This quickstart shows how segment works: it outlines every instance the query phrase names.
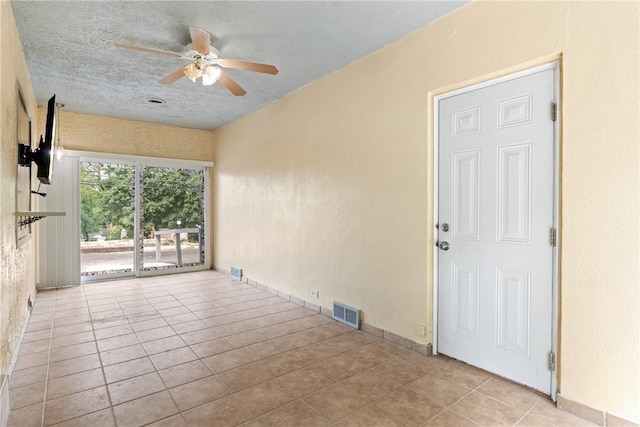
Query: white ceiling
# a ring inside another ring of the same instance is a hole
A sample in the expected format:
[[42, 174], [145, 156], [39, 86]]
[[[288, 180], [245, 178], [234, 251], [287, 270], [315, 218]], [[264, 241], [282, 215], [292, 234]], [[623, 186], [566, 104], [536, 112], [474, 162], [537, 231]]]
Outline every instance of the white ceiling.
[[[211, 130], [231, 122], [391, 42], [463, 5], [464, 1], [246, 1], [14, 1], [12, 5], [31, 78], [39, 105], [45, 105], [48, 98], [55, 93], [59, 102], [65, 104], [64, 110], [75, 112]], [[227, 73], [248, 91], [244, 97], [234, 97], [220, 83], [207, 87], [184, 78], [169, 86], [159, 85], [157, 81], [186, 63], [183, 59], [115, 48], [112, 43], [118, 42], [178, 52], [190, 43], [188, 26], [195, 26], [211, 33], [213, 46], [219, 49], [221, 57], [275, 64], [281, 72], [275, 76], [228, 68]], [[148, 102], [151, 97], [165, 101], [164, 105], [155, 105]]]

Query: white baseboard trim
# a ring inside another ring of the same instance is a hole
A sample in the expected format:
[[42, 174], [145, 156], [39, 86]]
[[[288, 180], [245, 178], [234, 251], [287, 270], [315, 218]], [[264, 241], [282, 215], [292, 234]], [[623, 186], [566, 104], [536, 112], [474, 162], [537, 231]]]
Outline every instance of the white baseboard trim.
[[[432, 356], [432, 343], [420, 343], [361, 321], [361, 330], [410, 350], [412, 350], [427, 356]], [[272, 286], [260, 283], [248, 277], [243, 275], [240, 281], [241, 282], [260, 289], [265, 290], [284, 299], [319, 313], [328, 317], [332, 317], [333, 313], [331, 309], [318, 305], [299, 297], [280, 291]], [[214, 270], [230, 276], [230, 271], [219, 267], [214, 267]]]
[[31, 309], [27, 309], [26, 316], [21, 332], [18, 337], [18, 341], [14, 352], [5, 373], [0, 376], [0, 427], [6, 427], [8, 423], [10, 408], [10, 399], [9, 386], [11, 377], [19, 355], [26, 330], [31, 314]]
[[560, 394], [558, 394], [557, 405], [558, 408], [571, 413], [581, 418], [601, 426], [611, 427], [624, 426], [638, 426], [638, 424], [633, 422], [616, 416], [605, 411], [595, 409], [583, 404], [567, 398]]
[[8, 423], [9, 413], [10, 408], [9, 401], [9, 375], [1, 375], [0, 378], [0, 427], [6, 427]]

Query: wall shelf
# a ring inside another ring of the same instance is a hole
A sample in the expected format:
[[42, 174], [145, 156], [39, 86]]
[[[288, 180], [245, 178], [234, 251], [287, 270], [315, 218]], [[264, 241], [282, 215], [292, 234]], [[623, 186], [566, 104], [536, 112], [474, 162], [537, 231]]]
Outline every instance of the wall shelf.
[[14, 216], [18, 217], [18, 226], [21, 228], [48, 216], [66, 216], [66, 212], [15, 212]]

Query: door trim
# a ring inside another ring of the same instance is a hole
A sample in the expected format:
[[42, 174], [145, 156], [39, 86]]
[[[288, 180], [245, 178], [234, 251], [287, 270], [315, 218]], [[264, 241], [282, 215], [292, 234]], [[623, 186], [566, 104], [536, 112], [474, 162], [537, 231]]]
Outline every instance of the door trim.
[[[451, 97], [548, 70], [554, 70], [554, 94], [556, 105], [556, 120], [554, 124], [554, 151], [553, 182], [554, 191], [553, 198], [553, 225], [556, 230], [556, 246], [552, 248], [552, 312], [551, 351], [555, 354], [556, 360], [555, 367], [551, 377], [551, 398], [555, 402], [557, 398], [559, 364], [558, 355], [559, 341], [559, 325], [558, 318], [559, 308], [558, 304], [559, 298], [559, 268], [558, 261], [561, 242], [560, 219], [560, 130], [561, 113], [560, 80], [561, 65], [559, 59], [549, 63], [534, 67], [440, 94], [433, 97], [433, 120], [434, 128], [433, 151], [433, 225], [434, 235], [431, 244], [436, 246], [438, 232], [435, 225], [439, 222], [438, 213], [439, 179], [439, 101]], [[438, 354], [438, 290], [439, 286], [438, 277], [439, 253], [438, 249], [434, 248], [432, 258], [433, 268], [432, 325], [432, 349], [434, 355]]]

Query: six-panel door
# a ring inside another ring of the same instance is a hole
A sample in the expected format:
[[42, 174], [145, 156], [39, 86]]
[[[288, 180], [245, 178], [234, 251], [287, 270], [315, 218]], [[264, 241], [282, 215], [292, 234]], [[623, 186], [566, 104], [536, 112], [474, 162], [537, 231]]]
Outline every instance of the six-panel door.
[[[553, 249], [548, 239], [553, 223], [554, 195], [554, 126], [550, 114], [554, 96], [554, 70], [547, 70], [439, 100], [439, 229], [438, 240], [449, 243], [449, 250], [439, 250], [438, 331], [438, 351], [544, 392], [550, 394], [551, 376], [547, 362], [552, 340], [552, 273]], [[449, 226], [448, 232], [443, 230], [443, 223]]]

